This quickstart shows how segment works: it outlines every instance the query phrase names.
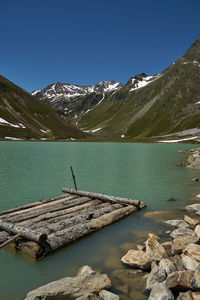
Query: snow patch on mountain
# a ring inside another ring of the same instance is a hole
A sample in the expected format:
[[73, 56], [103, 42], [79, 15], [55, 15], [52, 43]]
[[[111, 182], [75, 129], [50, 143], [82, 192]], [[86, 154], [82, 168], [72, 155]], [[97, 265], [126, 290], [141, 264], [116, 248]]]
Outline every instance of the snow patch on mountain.
[[105, 93], [118, 90], [122, 87], [122, 84], [118, 82], [112, 81], [103, 81], [96, 84], [97, 85], [86, 86], [82, 86], [57, 82], [46, 87], [45, 89], [41, 90], [33, 91], [32, 94], [34, 96], [41, 100], [48, 99], [51, 103], [59, 101], [64, 99], [65, 100], [70, 101], [75, 98], [87, 95], [88, 94], [95, 93], [99, 94], [100, 93]]
[[130, 80], [133, 82], [131, 82], [133, 86], [130, 90], [131, 91], [133, 91], [143, 87], [156, 80], [162, 76], [162, 74], [160, 73], [153, 76], [147, 76], [147, 75], [143, 73], [144, 74], [137, 75], [133, 78]]
[[23, 124], [19, 123], [17, 126], [17, 124], [13, 124], [9, 122], [2, 118], [0, 118], [0, 125], [8, 125], [12, 127], [19, 128], [26, 128]]

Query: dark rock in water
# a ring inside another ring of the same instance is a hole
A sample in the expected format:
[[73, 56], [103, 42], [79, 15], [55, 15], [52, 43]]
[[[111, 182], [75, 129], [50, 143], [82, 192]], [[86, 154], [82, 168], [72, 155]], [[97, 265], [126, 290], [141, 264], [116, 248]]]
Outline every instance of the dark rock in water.
[[172, 197], [167, 200], [168, 201], [172, 201], [170, 202], [174, 201], [177, 201], [178, 199]]
[[167, 276], [165, 270], [162, 268], [157, 267], [159, 266], [155, 266], [150, 273], [147, 279], [146, 285], [145, 294], [149, 294], [153, 287], [155, 283], [159, 283], [164, 281], [165, 280]]

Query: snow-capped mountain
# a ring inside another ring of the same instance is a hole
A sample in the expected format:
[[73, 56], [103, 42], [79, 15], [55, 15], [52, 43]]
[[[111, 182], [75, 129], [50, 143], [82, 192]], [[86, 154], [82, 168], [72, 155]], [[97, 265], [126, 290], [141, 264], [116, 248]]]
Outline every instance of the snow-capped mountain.
[[49, 85], [45, 88], [41, 90], [37, 90], [32, 92], [32, 95], [38, 98], [38, 99], [47, 101], [51, 103], [57, 102], [65, 100], [71, 101], [78, 97], [80, 97], [93, 93], [104, 93], [114, 91], [120, 89], [122, 86], [122, 84], [118, 82], [112, 81], [103, 81], [101, 82], [100, 82], [95, 85], [86, 86], [82, 86], [70, 84], [61, 83], [57, 82]]

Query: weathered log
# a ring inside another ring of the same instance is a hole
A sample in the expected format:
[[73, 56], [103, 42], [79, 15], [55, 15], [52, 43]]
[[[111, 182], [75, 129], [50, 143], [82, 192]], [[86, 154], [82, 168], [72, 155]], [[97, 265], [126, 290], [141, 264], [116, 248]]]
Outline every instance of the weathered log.
[[114, 203], [118, 203], [124, 205], [132, 205], [138, 208], [139, 210], [140, 206], [140, 202], [141, 203], [139, 200], [135, 200], [126, 198], [115, 197], [110, 195], [106, 195], [95, 193], [88, 192], [84, 191], [76, 190], [68, 188], [64, 187], [66, 188], [63, 188], [63, 192], [75, 195], [84, 196], [101, 200], [106, 201], [108, 201]]
[[37, 205], [32, 206], [34, 207], [27, 208], [17, 211], [12, 212], [7, 214], [1, 215], [0, 216], [2, 218], [4, 218], [8, 216], [10, 217], [16, 215], [23, 214], [25, 211], [25, 213], [29, 212], [43, 208], [49, 207], [50, 205], [50, 207], [58, 204], [59, 203], [65, 202], [66, 200], [70, 200], [74, 198], [75, 197], [69, 196], [64, 197], [61, 199], [56, 200], [53, 202], [41, 204], [39, 206]]
[[17, 224], [11, 224], [7, 222], [0, 220], [0, 229], [6, 231], [10, 234], [10, 233], [15, 235], [20, 233], [22, 237], [26, 238], [25, 239], [33, 241], [41, 245], [41, 246], [45, 246], [44, 245], [47, 240], [47, 238], [46, 234], [42, 233], [37, 233], [29, 229], [24, 227]]
[[11, 213], [19, 211], [30, 208], [38, 206], [42, 204], [48, 203], [49, 202], [53, 202], [53, 201], [65, 198], [67, 197], [65, 195], [61, 195], [59, 196], [58, 196], [50, 198], [46, 198], [36, 202], [23, 205], [24, 206], [20, 206], [6, 210], [0, 212], [0, 217], [4, 216], [2, 215], [7, 215]]
[[17, 223], [17, 222], [21, 222], [27, 220], [29, 220], [37, 216], [39, 216], [47, 213], [48, 212], [54, 212], [61, 211], [61, 210], [77, 206], [78, 205], [83, 204], [87, 202], [91, 201], [91, 199], [86, 197], [76, 197], [72, 199], [67, 199], [67, 201], [64, 200], [56, 203], [56, 205], [50, 205], [40, 208], [42, 207], [38, 207], [38, 209], [35, 209], [31, 211], [24, 211], [24, 213], [22, 214], [16, 214], [13, 216], [8, 215], [6, 218], [2, 217], [2, 219], [7, 221]]
[[69, 214], [67, 218], [60, 217], [52, 219], [51, 219], [47, 222], [48, 221], [44, 221], [37, 223], [33, 223], [31, 227], [30, 228], [35, 231], [40, 230], [40, 228], [44, 228], [44, 232], [48, 235], [62, 230], [66, 228], [70, 228], [74, 229], [72, 227], [78, 224], [83, 224], [88, 222], [88, 220], [94, 219], [99, 217], [103, 215], [106, 215], [111, 212], [120, 209], [122, 206], [119, 204], [113, 204], [115, 205], [107, 204], [99, 204], [99, 206], [95, 205], [90, 207], [90, 208], [85, 209], [78, 214], [74, 213], [70, 216]]
[[69, 208], [54, 212], [48, 212], [44, 214], [38, 216], [34, 218], [34, 217], [25, 221], [20, 222], [17, 224], [29, 226], [34, 223], [36, 223], [47, 220], [55, 218], [61, 216], [67, 216], [68, 218], [68, 214], [70, 214], [76, 212], [76, 213], [79, 211], [94, 205], [97, 205], [98, 201], [97, 203], [98, 200], [94, 200], [87, 203], [73, 207]]
[[16, 235], [11, 237], [11, 238], [7, 240], [3, 243], [0, 245], [0, 249], [4, 247], [10, 243], [14, 241], [21, 236], [21, 233], [20, 233], [16, 234]]
[[90, 233], [98, 230], [103, 227], [108, 225], [130, 214], [137, 209], [130, 205], [113, 211], [90, 221], [83, 223], [78, 224], [72, 227], [59, 231], [56, 233], [48, 236], [48, 240], [50, 244], [53, 251], [62, 247], [65, 245], [69, 244], [74, 241], [85, 236]]

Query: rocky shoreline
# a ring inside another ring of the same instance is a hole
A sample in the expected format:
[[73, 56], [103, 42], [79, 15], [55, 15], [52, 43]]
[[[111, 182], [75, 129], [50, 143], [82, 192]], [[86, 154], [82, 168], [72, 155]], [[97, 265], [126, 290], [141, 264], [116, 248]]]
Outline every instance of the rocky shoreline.
[[[168, 220], [163, 223], [169, 227], [167, 240], [154, 234], [149, 233], [146, 241], [141, 245], [137, 245], [135, 249], [131, 249], [121, 258], [121, 262], [127, 266], [126, 272], [133, 272], [134, 270], [140, 272], [146, 280], [146, 285], [144, 292], [147, 300], [200, 300], [200, 203], [185, 206], [186, 213], [183, 219], [178, 219]], [[121, 298], [119, 296], [108, 291], [112, 286], [111, 281], [106, 274], [100, 274], [88, 266], [83, 266], [78, 272], [76, 277], [66, 277], [41, 287], [27, 294], [25, 300], [34, 300], [38, 299], [43, 300], [71, 299], [86, 300], [116, 300]], [[183, 165], [200, 171], [200, 148], [184, 151], [178, 151], [190, 154]], [[133, 280], [131, 275], [130, 280]]]
[[187, 150], [188, 151], [179, 150], [180, 153], [184, 153], [189, 154], [189, 155], [186, 160], [187, 161], [184, 161], [182, 165], [189, 168], [195, 169], [199, 171], [200, 171], [200, 148], [193, 148], [195, 149]]

